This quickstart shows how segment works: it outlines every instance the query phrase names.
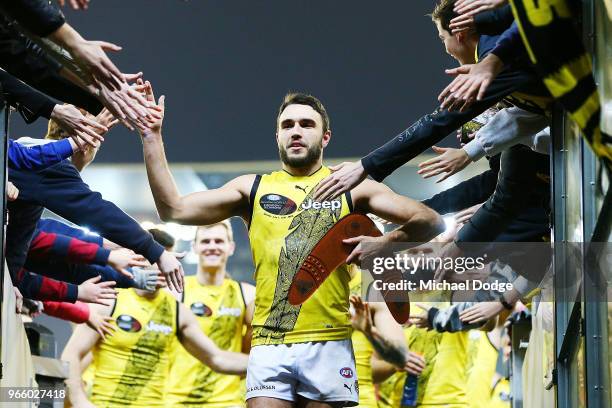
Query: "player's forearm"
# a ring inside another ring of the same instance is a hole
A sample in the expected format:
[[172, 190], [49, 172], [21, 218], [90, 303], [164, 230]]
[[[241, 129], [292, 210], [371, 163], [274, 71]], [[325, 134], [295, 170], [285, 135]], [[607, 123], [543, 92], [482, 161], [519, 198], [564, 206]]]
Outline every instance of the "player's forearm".
[[384, 338], [374, 325], [368, 333], [364, 333], [381, 359], [390, 363], [398, 367], [404, 367], [406, 360], [406, 353], [407, 351], [404, 345], [396, 343], [386, 338]]
[[69, 401], [76, 407], [83, 401], [87, 401], [87, 396], [83, 386], [81, 366], [81, 362], [77, 353], [71, 352], [67, 349], [64, 352], [61, 359], [69, 363], [69, 374], [65, 382], [67, 389]]
[[384, 235], [389, 242], [427, 242], [441, 233], [445, 231], [445, 225], [441, 215], [430, 209], [425, 207], [411, 216], [408, 222], [407, 222], [399, 228]]
[[210, 367], [215, 371], [219, 373], [231, 375], [245, 375], [248, 363], [248, 354], [238, 353], [226, 351], [221, 351], [214, 354], [210, 362]]
[[165, 154], [162, 137], [160, 133], [150, 133], [142, 138], [145, 164], [148, 178], [158, 213], [160, 217], [163, 221], [174, 221], [179, 213], [181, 204], [181, 197], [170, 171]]
[[372, 377], [372, 381], [376, 384], [381, 383], [387, 379], [394, 374], [397, 370], [396, 366], [378, 358], [371, 358]]

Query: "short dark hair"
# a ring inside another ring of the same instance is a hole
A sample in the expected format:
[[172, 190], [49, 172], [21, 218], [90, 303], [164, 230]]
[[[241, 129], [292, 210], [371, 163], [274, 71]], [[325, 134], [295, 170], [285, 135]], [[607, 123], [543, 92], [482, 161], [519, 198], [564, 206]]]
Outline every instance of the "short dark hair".
[[431, 17], [434, 22], [439, 21], [442, 28], [451, 33], [451, 30], [449, 26], [452, 19], [459, 15], [454, 11], [454, 7], [456, 0], [441, 0], [435, 7], [431, 14]]
[[152, 234], [154, 240], [158, 243], [165, 248], [172, 248], [175, 244], [175, 238], [169, 233], [156, 228], [152, 228], [147, 231]]
[[322, 121], [323, 133], [327, 132], [330, 128], [330, 121], [329, 117], [325, 108], [319, 99], [309, 94], [291, 92], [286, 94], [281, 105], [280, 106], [277, 118], [277, 124], [278, 126], [278, 121], [282, 113], [287, 106], [295, 104], [302, 105], [307, 105], [311, 107], [322, 116]]

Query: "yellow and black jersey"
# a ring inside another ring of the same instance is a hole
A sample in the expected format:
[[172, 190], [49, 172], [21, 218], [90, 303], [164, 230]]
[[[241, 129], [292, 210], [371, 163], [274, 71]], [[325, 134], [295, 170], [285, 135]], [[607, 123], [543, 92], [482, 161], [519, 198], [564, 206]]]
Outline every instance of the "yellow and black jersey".
[[[373, 385], [372, 374], [371, 359], [374, 352], [373, 346], [364, 334], [358, 330], [354, 330], [351, 339], [352, 341], [359, 387], [359, 407], [366, 408], [377, 408], [374, 384]], [[361, 295], [361, 271], [357, 270], [354, 276], [350, 282], [350, 294]]]
[[497, 349], [491, 342], [486, 332], [478, 330], [472, 330], [469, 332], [468, 349], [468, 375], [467, 392], [470, 408], [489, 408], [490, 404], [493, 376], [494, 378], [499, 353]]
[[140, 407], [163, 406], [165, 385], [169, 370], [169, 351], [172, 340], [176, 337], [178, 313], [176, 300], [168, 291], [160, 290], [151, 297], [140, 296], [132, 289], [119, 289], [114, 308], [111, 314], [116, 323], [117, 328], [113, 334], [99, 341], [93, 351], [95, 365], [91, 401], [98, 407]]
[[[425, 368], [418, 378], [417, 389], [417, 407], [434, 407], [465, 408], [469, 407], [466, 393], [467, 379], [466, 366], [468, 362], [468, 336], [467, 332], [452, 333], [448, 332], [441, 333], [434, 330], [420, 329], [415, 326], [411, 326], [403, 330], [409, 350], [422, 355], [426, 363]], [[379, 386], [379, 407], [400, 407], [405, 382], [407, 374], [403, 372], [397, 372]], [[432, 293], [429, 300], [441, 300], [449, 297], [444, 293]], [[448, 306], [449, 302], [436, 302], [427, 304], [440, 308]]]
[[348, 300], [350, 275], [345, 264], [330, 274], [310, 299], [299, 306], [293, 306], [288, 301], [288, 289], [299, 267], [315, 245], [335, 223], [352, 211], [351, 195], [346, 194], [332, 201], [317, 202], [312, 199], [317, 184], [331, 172], [327, 167], [322, 167], [310, 176], [296, 177], [283, 170], [256, 177], [250, 196], [252, 211], [249, 234], [255, 268], [256, 293], [252, 345], [276, 344], [349, 339], [351, 335]]
[[[243, 330], [246, 308], [241, 283], [227, 277], [220, 286], [199, 284], [196, 276], [187, 276], [185, 282], [182, 302], [196, 315], [198, 323], [204, 334], [213, 340], [219, 348], [240, 353], [242, 346]], [[244, 406], [244, 394], [240, 387], [240, 376], [218, 374], [203, 364], [185, 350], [179, 340], [175, 339], [172, 345], [170, 374], [167, 382], [166, 401], [168, 406], [193, 406], [213, 408]]]

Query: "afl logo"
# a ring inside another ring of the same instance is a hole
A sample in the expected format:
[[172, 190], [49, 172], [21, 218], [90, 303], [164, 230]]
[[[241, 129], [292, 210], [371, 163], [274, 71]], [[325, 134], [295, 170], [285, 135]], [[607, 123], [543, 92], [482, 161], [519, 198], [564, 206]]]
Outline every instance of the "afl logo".
[[342, 377], [347, 378], [352, 378], [354, 374], [352, 369], [348, 367], [344, 367], [339, 370], [339, 373]]
[[296, 203], [290, 199], [284, 196], [276, 194], [266, 194], [260, 198], [259, 205], [267, 212], [277, 215], [287, 215], [292, 213], [296, 211], [297, 207]]
[[129, 315], [119, 315], [116, 320], [117, 326], [121, 329], [128, 332], [139, 332], [142, 327], [139, 321], [133, 317]]
[[191, 304], [190, 308], [193, 313], [198, 316], [210, 317], [212, 315], [212, 311], [208, 306], [201, 302], [196, 302]]

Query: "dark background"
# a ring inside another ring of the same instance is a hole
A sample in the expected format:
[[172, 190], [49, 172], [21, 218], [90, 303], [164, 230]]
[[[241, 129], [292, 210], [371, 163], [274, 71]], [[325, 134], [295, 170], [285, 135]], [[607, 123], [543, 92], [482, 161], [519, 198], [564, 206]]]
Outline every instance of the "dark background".
[[[195, 0], [187, 2], [175, 0], [92, 0], [89, 11], [80, 11], [64, 8], [67, 19], [86, 39], [110, 41], [123, 46], [123, 51], [110, 55], [119, 68], [126, 73], [142, 71], [152, 83], [158, 96], [166, 94], [167, 113], [164, 128], [167, 155], [170, 162], [269, 160], [278, 158], [274, 137], [275, 121], [278, 105], [286, 92], [292, 90], [306, 91], [319, 97], [328, 109], [335, 138], [326, 151], [326, 157], [349, 157], [362, 156], [400, 132], [436, 106], [436, 96], [448, 82], [442, 69], [456, 64], [446, 54], [429, 16], [435, 2], [428, 0], [367, 1], [363, 0], [264, 0]], [[111, 131], [95, 162], [141, 162], [142, 153], [138, 137], [123, 127]], [[45, 121], [39, 119], [34, 125], [26, 126], [18, 115], [12, 115], [12, 138], [22, 136], [43, 137], [46, 127]]]

